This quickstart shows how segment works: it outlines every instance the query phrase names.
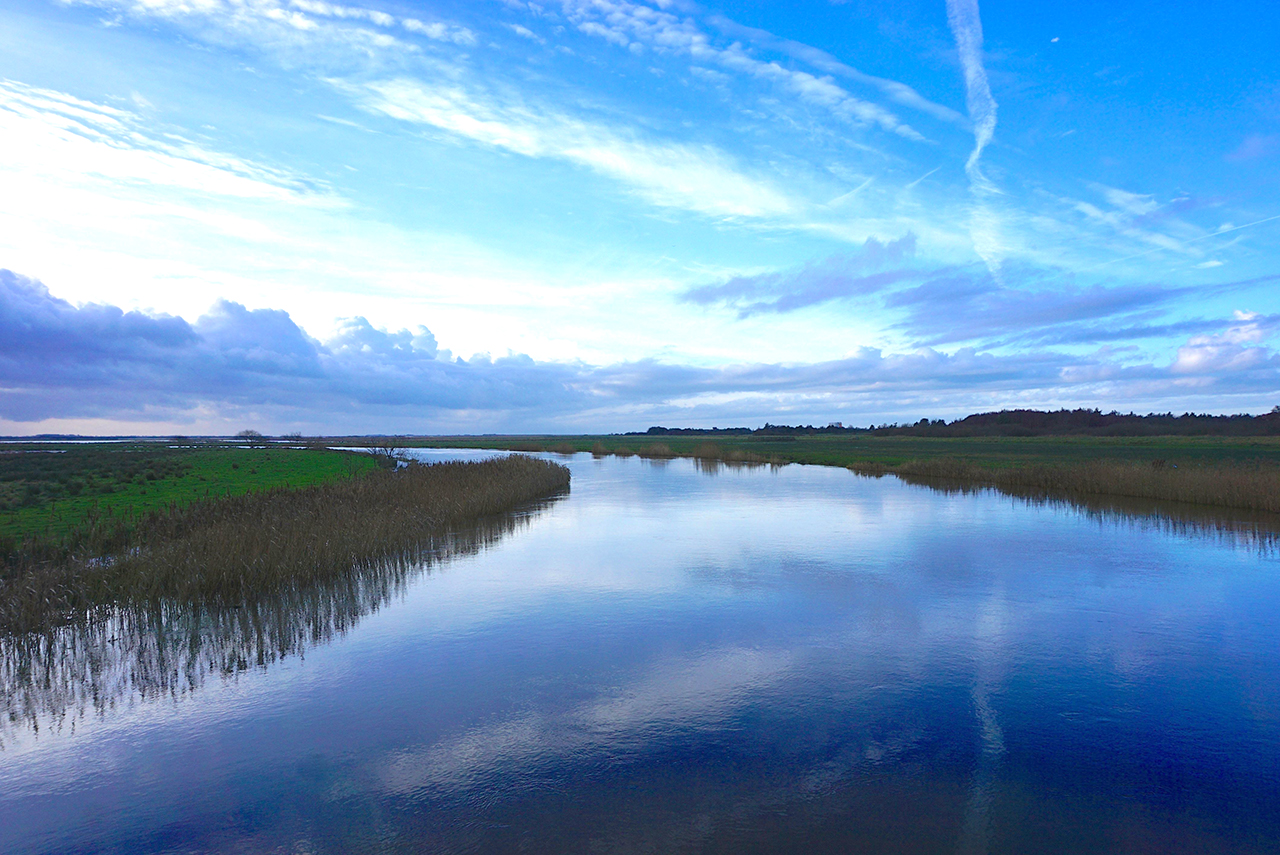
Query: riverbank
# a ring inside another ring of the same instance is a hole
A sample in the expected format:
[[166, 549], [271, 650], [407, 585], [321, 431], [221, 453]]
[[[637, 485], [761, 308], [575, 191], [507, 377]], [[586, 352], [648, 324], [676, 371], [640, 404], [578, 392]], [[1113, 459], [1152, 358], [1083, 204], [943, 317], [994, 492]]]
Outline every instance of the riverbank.
[[702, 436], [618, 436], [422, 437], [397, 440], [404, 447], [479, 447], [529, 451], [572, 452], [657, 458], [684, 457], [729, 463], [782, 465], [792, 463], [840, 466], [867, 476], [893, 475], [917, 483], [940, 482], [990, 487], [1019, 495], [1037, 491], [1059, 497], [1097, 495], [1190, 503], [1210, 507], [1280, 514], [1280, 440], [1272, 437], [948, 437], [860, 436]]
[[276, 591], [338, 577], [352, 569], [387, 561], [416, 561], [455, 529], [567, 490], [570, 476], [566, 467], [522, 455], [468, 463], [417, 464], [398, 469], [377, 469], [355, 477], [297, 489], [283, 488], [198, 501], [143, 516], [109, 552], [82, 551], [56, 557], [22, 554], [13, 556], [0, 573], [0, 632], [21, 632], [86, 617], [104, 606], [170, 601], [235, 606]]

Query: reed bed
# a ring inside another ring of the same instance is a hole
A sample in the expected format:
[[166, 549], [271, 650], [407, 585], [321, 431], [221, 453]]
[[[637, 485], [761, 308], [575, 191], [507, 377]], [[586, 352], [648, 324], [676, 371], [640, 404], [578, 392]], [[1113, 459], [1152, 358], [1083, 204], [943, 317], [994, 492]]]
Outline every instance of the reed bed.
[[129, 604], [110, 609], [100, 620], [80, 621], [16, 635], [0, 635], [0, 751], [16, 736], [46, 727], [72, 726], [86, 716], [141, 700], [185, 696], [199, 690], [209, 678], [229, 678], [244, 670], [264, 668], [281, 659], [300, 654], [350, 630], [364, 618], [400, 596], [414, 580], [452, 558], [477, 553], [529, 524], [531, 513], [505, 513], [449, 530], [447, 537], [438, 538], [426, 562], [390, 561], [335, 575], [313, 584], [278, 586], [256, 593], [252, 602], [226, 607], [202, 602], [188, 603], [174, 600]]
[[296, 490], [277, 490], [209, 501], [152, 515], [131, 530], [110, 556], [86, 551], [54, 561], [28, 556], [9, 563], [0, 576], [0, 633], [29, 631], [54, 623], [86, 619], [103, 606], [170, 601], [235, 606], [276, 590], [291, 589], [383, 563], [420, 560], [451, 528], [510, 510], [569, 488], [569, 470], [550, 462], [517, 455], [485, 461], [411, 465], [398, 470], [380, 470], [359, 478]]
[[910, 482], [950, 482], [990, 486], [1012, 494], [1024, 495], [1027, 491], [1062, 496], [1102, 495], [1203, 505], [1280, 515], [1280, 468], [1273, 465], [1212, 465], [1177, 467], [1158, 460], [1144, 464], [1112, 460], [1096, 460], [1073, 463], [1032, 465], [1004, 468], [992, 468], [946, 458], [907, 461], [896, 466], [877, 464], [856, 464], [848, 468], [861, 474], [877, 476], [890, 473]]

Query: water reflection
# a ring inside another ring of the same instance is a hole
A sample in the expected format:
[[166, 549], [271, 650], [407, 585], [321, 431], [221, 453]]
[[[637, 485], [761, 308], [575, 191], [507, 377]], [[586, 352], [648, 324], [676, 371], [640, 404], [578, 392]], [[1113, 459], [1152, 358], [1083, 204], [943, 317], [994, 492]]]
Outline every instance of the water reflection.
[[209, 677], [227, 678], [249, 669], [261, 668], [347, 633], [365, 617], [397, 598], [419, 577], [454, 558], [478, 553], [530, 524], [531, 517], [557, 500], [553, 499], [515, 513], [487, 519], [434, 538], [410, 559], [392, 560], [319, 583], [282, 589], [275, 585], [240, 607], [228, 608], [166, 601], [118, 608], [87, 621], [58, 626], [45, 632], [0, 636], [0, 695], [5, 715], [0, 727], [0, 747], [23, 731], [38, 732], [43, 727], [72, 727], [89, 712], [100, 715], [118, 706], [166, 697], [176, 699], [198, 690]]
[[[1130, 527], [1109, 507], [1067, 511], [1058, 503], [932, 490], [826, 467], [714, 468], [679, 459], [663, 464], [576, 455], [573, 494], [520, 535], [412, 588], [372, 620], [356, 607], [345, 639], [308, 652], [306, 667], [276, 666], [162, 710], [19, 745], [0, 766], [0, 851], [239, 852], [1043, 852], [1068, 853], [1280, 851], [1280, 670], [1276, 663], [1280, 579], [1256, 553], [1211, 536], [1171, 536], [1158, 515]], [[274, 616], [265, 607], [239, 644], [198, 662], [201, 674], [254, 665]], [[168, 659], [153, 694], [191, 692]], [[309, 646], [308, 626], [340, 623], [327, 612], [299, 624], [294, 650]], [[182, 656], [180, 638], [158, 646], [150, 658]]]
[[[981, 494], [1005, 495], [1022, 501], [1030, 506], [1074, 510], [1101, 522], [1130, 524], [1140, 529], [1158, 531], [1169, 535], [1207, 537], [1229, 546], [1242, 546], [1259, 549], [1265, 553], [1275, 553], [1280, 544], [1280, 516], [1256, 511], [1123, 496], [1071, 493], [1056, 493], [1037, 489], [975, 484], [967, 482], [909, 476], [894, 476], [906, 483], [950, 495]], [[886, 475], [859, 475], [855, 477], [879, 479]]]

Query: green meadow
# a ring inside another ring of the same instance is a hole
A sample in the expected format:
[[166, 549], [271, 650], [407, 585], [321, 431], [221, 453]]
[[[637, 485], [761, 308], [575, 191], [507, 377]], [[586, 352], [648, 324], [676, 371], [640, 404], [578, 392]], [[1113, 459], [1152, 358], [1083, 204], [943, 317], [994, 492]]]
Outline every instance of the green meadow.
[[308, 487], [377, 470], [380, 464], [372, 456], [323, 449], [259, 448], [214, 444], [181, 447], [159, 442], [60, 444], [11, 444], [0, 447], [0, 551], [7, 551], [27, 537], [57, 540], [84, 526], [90, 519], [137, 520], [149, 514], [184, 507], [196, 501], [283, 488]]

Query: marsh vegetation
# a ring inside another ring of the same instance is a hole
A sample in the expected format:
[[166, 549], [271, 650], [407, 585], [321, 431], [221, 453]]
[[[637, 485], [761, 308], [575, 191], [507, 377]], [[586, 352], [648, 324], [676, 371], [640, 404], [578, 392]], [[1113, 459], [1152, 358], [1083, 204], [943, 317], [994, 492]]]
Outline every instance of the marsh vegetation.
[[1183, 436], [1147, 437], [1050, 436], [1023, 437], [997, 436], [934, 437], [892, 434], [882, 436], [862, 434], [771, 435], [717, 435], [713, 441], [699, 435], [554, 437], [542, 442], [528, 436], [516, 439], [457, 437], [406, 441], [410, 445], [591, 452], [595, 457], [636, 455], [653, 460], [687, 457], [710, 464], [781, 465], [796, 463], [839, 466], [867, 476], [893, 475], [913, 483], [963, 483], [1023, 495], [1033, 492], [1068, 500], [1088, 496], [1111, 496], [1184, 503], [1259, 513], [1280, 514], [1280, 439], [1273, 437]]
[[54, 624], [90, 620], [105, 607], [173, 602], [221, 607], [236, 607], [278, 590], [291, 590], [390, 562], [417, 562], [453, 529], [568, 489], [569, 473], [565, 467], [520, 455], [476, 462], [421, 465], [375, 470], [361, 476], [298, 489], [283, 488], [209, 499], [152, 512], [126, 528], [88, 529], [81, 548], [45, 553], [31, 551], [12, 554], [0, 575], [0, 632], [28, 632]]
[[349, 632], [366, 616], [386, 606], [418, 578], [451, 559], [480, 552], [527, 525], [546, 503], [534, 503], [515, 513], [502, 513], [433, 533], [427, 540], [415, 540], [414, 550], [383, 560], [364, 560], [348, 571], [290, 581], [280, 577], [242, 588], [240, 602], [171, 596], [150, 600], [135, 597], [116, 607], [102, 610], [97, 619], [71, 622], [19, 634], [0, 634], [1, 746], [5, 729], [38, 730], [41, 722], [73, 725], [87, 714], [101, 714], [118, 705], [166, 697], [177, 698], [198, 690], [211, 677], [226, 678], [297, 655]]

